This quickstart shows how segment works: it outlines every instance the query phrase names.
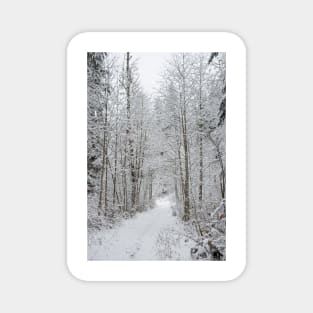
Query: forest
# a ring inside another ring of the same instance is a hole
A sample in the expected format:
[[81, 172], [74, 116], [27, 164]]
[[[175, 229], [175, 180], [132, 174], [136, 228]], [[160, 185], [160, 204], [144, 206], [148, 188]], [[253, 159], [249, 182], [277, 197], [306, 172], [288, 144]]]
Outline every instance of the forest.
[[198, 260], [221, 261], [226, 260], [226, 140], [225, 136], [226, 118], [226, 54], [222, 52], [192, 53], [170, 53], [165, 57], [153, 92], [147, 92], [143, 86], [143, 76], [142, 69], [139, 65], [140, 53], [131, 53], [87, 52], [88, 129], [87, 180], [88, 206], [88, 260]]

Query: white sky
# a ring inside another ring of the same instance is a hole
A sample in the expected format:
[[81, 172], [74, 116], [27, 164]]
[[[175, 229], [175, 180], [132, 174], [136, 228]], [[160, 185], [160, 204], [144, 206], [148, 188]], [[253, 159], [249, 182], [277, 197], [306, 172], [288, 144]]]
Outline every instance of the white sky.
[[167, 59], [170, 55], [170, 53], [131, 53], [137, 60], [137, 64], [140, 76], [140, 82], [145, 91], [151, 95], [154, 89], [158, 87], [158, 82], [160, 79], [160, 74], [161, 74]]

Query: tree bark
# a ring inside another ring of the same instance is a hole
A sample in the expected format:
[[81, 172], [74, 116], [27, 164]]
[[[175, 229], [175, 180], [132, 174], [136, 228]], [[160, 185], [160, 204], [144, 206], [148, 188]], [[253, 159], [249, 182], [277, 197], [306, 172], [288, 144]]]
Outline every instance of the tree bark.
[[202, 109], [203, 111], [202, 102], [202, 74], [203, 66], [202, 62], [203, 62], [202, 58], [200, 58], [199, 79], [199, 205], [200, 211], [202, 207], [203, 191], [203, 140], [202, 136], [203, 130], [203, 114]]
[[106, 215], [107, 203], [107, 166], [108, 162], [107, 157], [107, 120], [109, 92], [109, 75], [107, 67], [106, 69], [105, 78], [104, 95], [105, 93], [104, 102], [104, 116], [103, 127], [104, 125], [103, 134], [103, 138], [102, 161], [102, 165], [100, 183], [100, 193], [98, 209], [98, 214], [102, 211], [104, 215]]
[[126, 87], [127, 109], [127, 128], [126, 132], [128, 140], [129, 150], [129, 158], [131, 182], [131, 208], [133, 208], [135, 204], [136, 188], [136, 173], [134, 163], [134, 153], [133, 140], [131, 132], [131, 103], [130, 99], [131, 95], [131, 87], [132, 79], [131, 74], [130, 61], [131, 57], [129, 52], [127, 52], [126, 55], [126, 72], [127, 82]]
[[188, 144], [187, 131], [186, 108], [186, 93], [185, 70], [185, 56], [183, 53], [182, 59], [183, 57], [182, 72], [182, 115], [182, 133], [183, 137], [184, 159], [185, 180], [184, 185], [184, 220], [187, 221], [190, 219], [190, 204], [189, 183], [190, 179], [189, 171], [189, 167]]

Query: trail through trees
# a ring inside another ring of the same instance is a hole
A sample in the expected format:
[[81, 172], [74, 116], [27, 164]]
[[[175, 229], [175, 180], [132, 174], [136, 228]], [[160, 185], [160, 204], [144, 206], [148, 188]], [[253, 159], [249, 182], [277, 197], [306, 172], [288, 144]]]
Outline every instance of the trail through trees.
[[[152, 94], [146, 94], [141, 85], [140, 71], [137, 65], [136, 58], [131, 52], [123, 53], [89, 52], [87, 56], [88, 86], [88, 153], [87, 157], [88, 179], [87, 183], [88, 201], [88, 233], [90, 245], [95, 245], [94, 237], [107, 244], [90, 257], [108, 259], [126, 256], [130, 259], [141, 258], [136, 252], [115, 254], [120, 249], [108, 250], [107, 240], [115, 230], [126, 225], [133, 229], [133, 235], [126, 236], [136, 247], [136, 242], [149, 242], [154, 235], [160, 236], [161, 223], [167, 224], [169, 220], [179, 223], [180, 235], [184, 233], [185, 238], [189, 251], [188, 258], [199, 259], [225, 259], [226, 201], [225, 125], [226, 117], [226, 57], [224, 53], [179, 53], [171, 54], [164, 64], [157, 90]], [[149, 218], [156, 223], [149, 224], [150, 231], [141, 232], [140, 222], [145, 223]], [[177, 231], [167, 236], [167, 243], [177, 236]], [[142, 257], [160, 259], [152, 251], [150, 257], [143, 252]], [[185, 252], [180, 255], [176, 252], [176, 259], [187, 259]], [[139, 240], [136, 236], [146, 237]], [[194, 246], [188, 246], [192, 241]], [[164, 258], [170, 258], [164, 253]], [[121, 242], [121, 246], [127, 246]]]

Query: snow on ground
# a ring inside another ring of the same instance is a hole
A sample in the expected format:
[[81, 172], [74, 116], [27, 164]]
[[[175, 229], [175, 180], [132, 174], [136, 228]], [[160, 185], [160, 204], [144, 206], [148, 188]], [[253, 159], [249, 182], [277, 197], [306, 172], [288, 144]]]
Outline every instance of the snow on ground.
[[142, 213], [138, 213], [135, 217], [124, 221], [119, 225], [111, 229], [105, 229], [89, 235], [88, 258], [90, 260], [190, 260], [190, 249], [193, 243], [188, 238], [184, 236], [184, 225], [179, 221], [177, 217], [172, 215], [171, 202], [169, 197], [164, 197], [157, 200], [154, 208]]

